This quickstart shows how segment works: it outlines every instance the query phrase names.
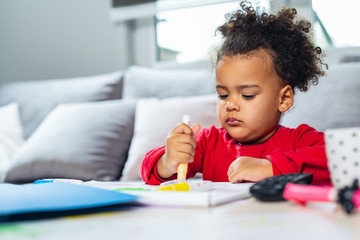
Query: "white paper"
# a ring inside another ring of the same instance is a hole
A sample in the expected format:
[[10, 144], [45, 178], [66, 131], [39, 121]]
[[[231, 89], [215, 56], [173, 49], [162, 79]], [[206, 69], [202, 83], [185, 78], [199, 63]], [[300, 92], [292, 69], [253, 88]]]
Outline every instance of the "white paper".
[[[227, 182], [214, 182], [214, 187], [212, 190], [204, 191], [190, 191], [186, 192], [170, 191], [155, 191], [159, 187], [148, 185], [142, 182], [103, 182], [91, 181], [83, 183], [89, 186], [102, 188], [111, 190], [120, 189], [124, 189], [122, 192], [142, 197], [137, 201], [146, 205], [167, 206], [204, 207], [213, 207], [237, 200], [247, 198], [251, 196], [249, 190], [253, 183], [242, 183], [234, 184]], [[133, 190], [126, 190], [128, 189], [135, 189]]]

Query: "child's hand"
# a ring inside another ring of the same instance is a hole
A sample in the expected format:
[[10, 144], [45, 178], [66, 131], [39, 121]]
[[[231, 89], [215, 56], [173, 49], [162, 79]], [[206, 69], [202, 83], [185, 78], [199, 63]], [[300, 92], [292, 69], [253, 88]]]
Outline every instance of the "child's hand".
[[164, 178], [168, 178], [172, 176], [176, 173], [179, 163], [184, 162], [192, 162], [194, 158], [196, 143], [194, 136], [199, 132], [201, 128], [199, 124], [195, 124], [192, 128], [186, 124], [182, 123], [174, 128], [169, 134], [167, 138], [165, 149], [165, 154], [161, 157], [157, 166], [157, 171], [160, 177]]
[[273, 176], [273, 171], [271, 162], [267, 159], [262, 159], [250, 157], [240, 157], [231, 163], [227, 173], [229, 178], [229, 182], [233, 183], [237, 183], [245, 181], [257, 182], [268, 177]]

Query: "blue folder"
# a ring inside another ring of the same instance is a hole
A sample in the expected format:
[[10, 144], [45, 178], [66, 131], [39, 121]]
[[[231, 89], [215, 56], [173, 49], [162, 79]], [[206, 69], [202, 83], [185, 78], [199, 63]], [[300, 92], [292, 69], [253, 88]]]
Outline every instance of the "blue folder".
[[106, 210], [106, 207], [124, 206], [135, 201], [139, 197], [119, 192], [96, 188], [83, 185], [59, 182], [53, 182], [53, 183], [31, 184], [17, 185], [4, 183], [0, 185], [0, 222], [23, 220], [67, 215], [72, 214], [79, 214], [95, 211]]

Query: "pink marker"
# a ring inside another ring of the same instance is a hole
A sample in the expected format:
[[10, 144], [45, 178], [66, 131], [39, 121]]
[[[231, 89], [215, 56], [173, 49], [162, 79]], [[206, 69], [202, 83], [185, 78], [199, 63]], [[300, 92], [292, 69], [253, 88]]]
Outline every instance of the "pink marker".
[[327, 186], [303, 185], [288, 183], [285, 187], [283, 194], [284, 199], [297, 202], [303, 204], [309, 201], [335, 202], [339, 202], [343, 207], [347, 213], [353, 213], [354, 208], [360, 208], [360, 190], [358, 187], [354, 188], [349, 187], [347, 188], [341, 189], [338, 191], [333, 187]]
[[305, 185], [301, 185], [292, 183], [288, 183], [285, 187], [283, 195], [283, 197], [287, 200], [295, 201], [301, 203], [305, 203], [308, 201], [323, 201], [327, 202], [332, 201], [336, 201], [337, 197], [337, 193], [333, 186], [325, 186]]

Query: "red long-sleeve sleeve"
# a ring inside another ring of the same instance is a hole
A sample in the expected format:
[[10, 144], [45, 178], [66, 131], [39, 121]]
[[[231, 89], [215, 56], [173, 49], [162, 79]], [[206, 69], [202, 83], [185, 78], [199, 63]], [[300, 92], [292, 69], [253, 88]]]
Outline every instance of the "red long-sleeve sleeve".
[[141, 178], [147, 183], [153, 185], [159, 184], [164, 181], [157, 173], [157, 167], [158, 161], [160, 158], [165, 152], [165, 148], [164, 146], [162, 147], [156, 148], [148, 152], [145, 156], [143, 161], [142, 161], [140, 169], [141, 169]]
[[278, 170], [279, 174], [283, 174], [297, 172], [309, 172], [314, 174], [313, 183], [329, 183], [330, 176], [328, 171], [326, 153], [325, 147], [324, 134], [304, 124], [303, 124], [293, 131], [287, 140], [290, 141], [289, 146], [293, 145], [294, 147], [282, 150], [277, 148], [266, 156]]

